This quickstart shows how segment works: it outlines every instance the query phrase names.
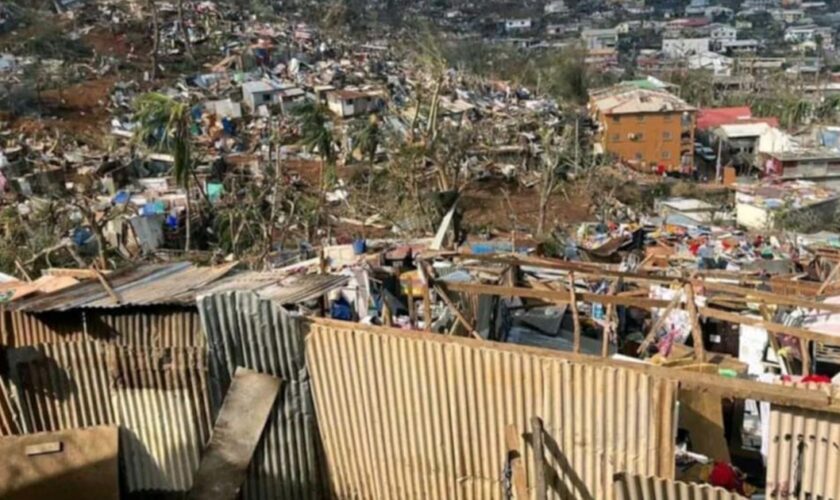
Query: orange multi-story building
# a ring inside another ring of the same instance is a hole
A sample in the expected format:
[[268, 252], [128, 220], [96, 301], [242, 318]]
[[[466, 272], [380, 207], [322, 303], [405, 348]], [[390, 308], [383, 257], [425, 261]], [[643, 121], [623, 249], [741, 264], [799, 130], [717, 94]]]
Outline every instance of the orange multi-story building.
[[597, 142], [602, 152], [613, 155], [635, 167], [644, 170], [654, 170], [661, 165], [670, 171], [692, 172], [694, 167], [694, 146], [696, 109], [674, 95], [664, 91], [621, 85], [593, 93], [590, 103], [590, 109], [598, 126]]

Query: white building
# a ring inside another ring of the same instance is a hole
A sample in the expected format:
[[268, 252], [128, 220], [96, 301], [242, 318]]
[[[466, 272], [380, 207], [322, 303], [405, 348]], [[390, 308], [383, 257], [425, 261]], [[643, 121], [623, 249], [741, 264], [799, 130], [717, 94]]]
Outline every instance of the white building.
[[709, 33], [710, 38], [713, 42], [732, 41], [737, 40], [737, 30], [735, 27], [723, 24], [716, 24], [711, 26]]
[[662, 51], [668, 58], [680, 58], [692, 55], [706, 53], [710, 51], [710, 38], [672, 38], [670, 39], [663, 39], [662, 46]]
[[618, 31], [614, 28], [609, 29], [584, 29], [581, 33], [581, 38], [584, 42], [584, 46], [589, 50], [599, 50], [609, 48], [615, 48], [618, 41]]
[[733, 65], [733, 59], [714, 52], [705, 52], [688, 56], [688, 65], [689, 69], [703, 69], [711, 72], [716, 76], [731, 76]]
[[248, 109], [253, 112], [257, 110], [260, 106], [265, 106], [270, 107], [274, 105], [280, 105], [282, 110], [285, 112], [289, 104], [303, 100], [305, 97], [305, 93], [302, 89], [290, 84], [283, 84], [268, 80], [259, 80], [244, 83], [242, 86], [243, 102]]
[[532, 20], [529, 18], [524, 18], [520, 19], [508, 19], [504, 21], [504, 27], [505, 31], [509, 32], [518, 31], [523, 31], [528, 30], [532, 28]]
[[378, 93], [370, 92], [364, 92], [352, 90], [336, 90], [327, 92], [326, 97], [327, 105], [330, 110], [339, 117], [346, 118], [374, 112], [383, 100]]
[[568, 12], [569, 10], [564, 0], [555, 0], [546, 4], [544, 8], [544, 12], [546, 15], [557, 14], [563, 14]]

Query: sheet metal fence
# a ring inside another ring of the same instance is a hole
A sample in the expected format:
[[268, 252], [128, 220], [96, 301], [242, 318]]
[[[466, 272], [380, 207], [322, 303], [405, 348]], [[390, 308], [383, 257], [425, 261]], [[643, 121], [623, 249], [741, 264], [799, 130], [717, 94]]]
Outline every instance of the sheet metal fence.
[[316, 406], [326, 448], [333, 491], [339, 497], [372, 498], [503, 498], [507, 449], [504, 440], [506, 425], [514, 424], [524, 439], [521, 444], [530, 485], [535, 483], [532, 453], [524, 450], [530, 438], [528, 421], [533, 416], [542, 418], [545, 430], [546, 458], [552, 472], [548, 482], [552, 498], [604, 499], [613, 497], [613, 476], [617, 471], [671, 478], [674, 471], [674, 415], [676, 383], [633, 370], [574, 362], [546, 351], [545, 356], [502, 344], [480, 344], [465, 339], [360, 327], [313, 323], [307, 341], [307, 358], [313, 378]]

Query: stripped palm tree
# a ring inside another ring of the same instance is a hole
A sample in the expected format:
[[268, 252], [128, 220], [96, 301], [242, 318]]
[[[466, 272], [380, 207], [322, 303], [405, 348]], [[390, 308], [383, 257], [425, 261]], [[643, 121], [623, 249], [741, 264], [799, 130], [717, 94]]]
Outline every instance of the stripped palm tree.
[[329, 114], [329, 110], [323, 105], [317, 102], [307, 100], [292, 108], [292, 114], [299, 128], [301, 136], [301, 143], [309, 152], [318, 154], [321, 160], [319, 166], [319, 192], [317, 212], [320, 219], [326, 193], [336, 179], [335, 165], [336, 157], [333, 147], [334, 142]]
[[192, 208], [190, 196], [190, 184], [195, 175], [192, 154], [190, 105], [186, 102], [180, 101], [159, 93], [150, 92], [137, 97], [134, 102], [135, 117], [138, 124], [135, 134], [135, 141], [150, 144], [159, 151], [165, 151], [173, 155], [173, 166], [172, 173], [178, 185], [186, 190], [186, 222], [185, 251], [189, 251], [191, 246], [191, 216]]

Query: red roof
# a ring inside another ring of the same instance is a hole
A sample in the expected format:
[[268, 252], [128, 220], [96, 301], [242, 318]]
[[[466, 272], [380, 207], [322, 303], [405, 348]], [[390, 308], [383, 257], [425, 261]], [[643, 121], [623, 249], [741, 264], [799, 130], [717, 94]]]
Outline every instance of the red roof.
[[713, 108], [701, 108], [698, 113], [696, 125], [697, 129], [704, 130], [717, 127], [721, 125], [737, 122], [752, 118], [751, 110], [749, 106], [743, 106], [741, 107]]

